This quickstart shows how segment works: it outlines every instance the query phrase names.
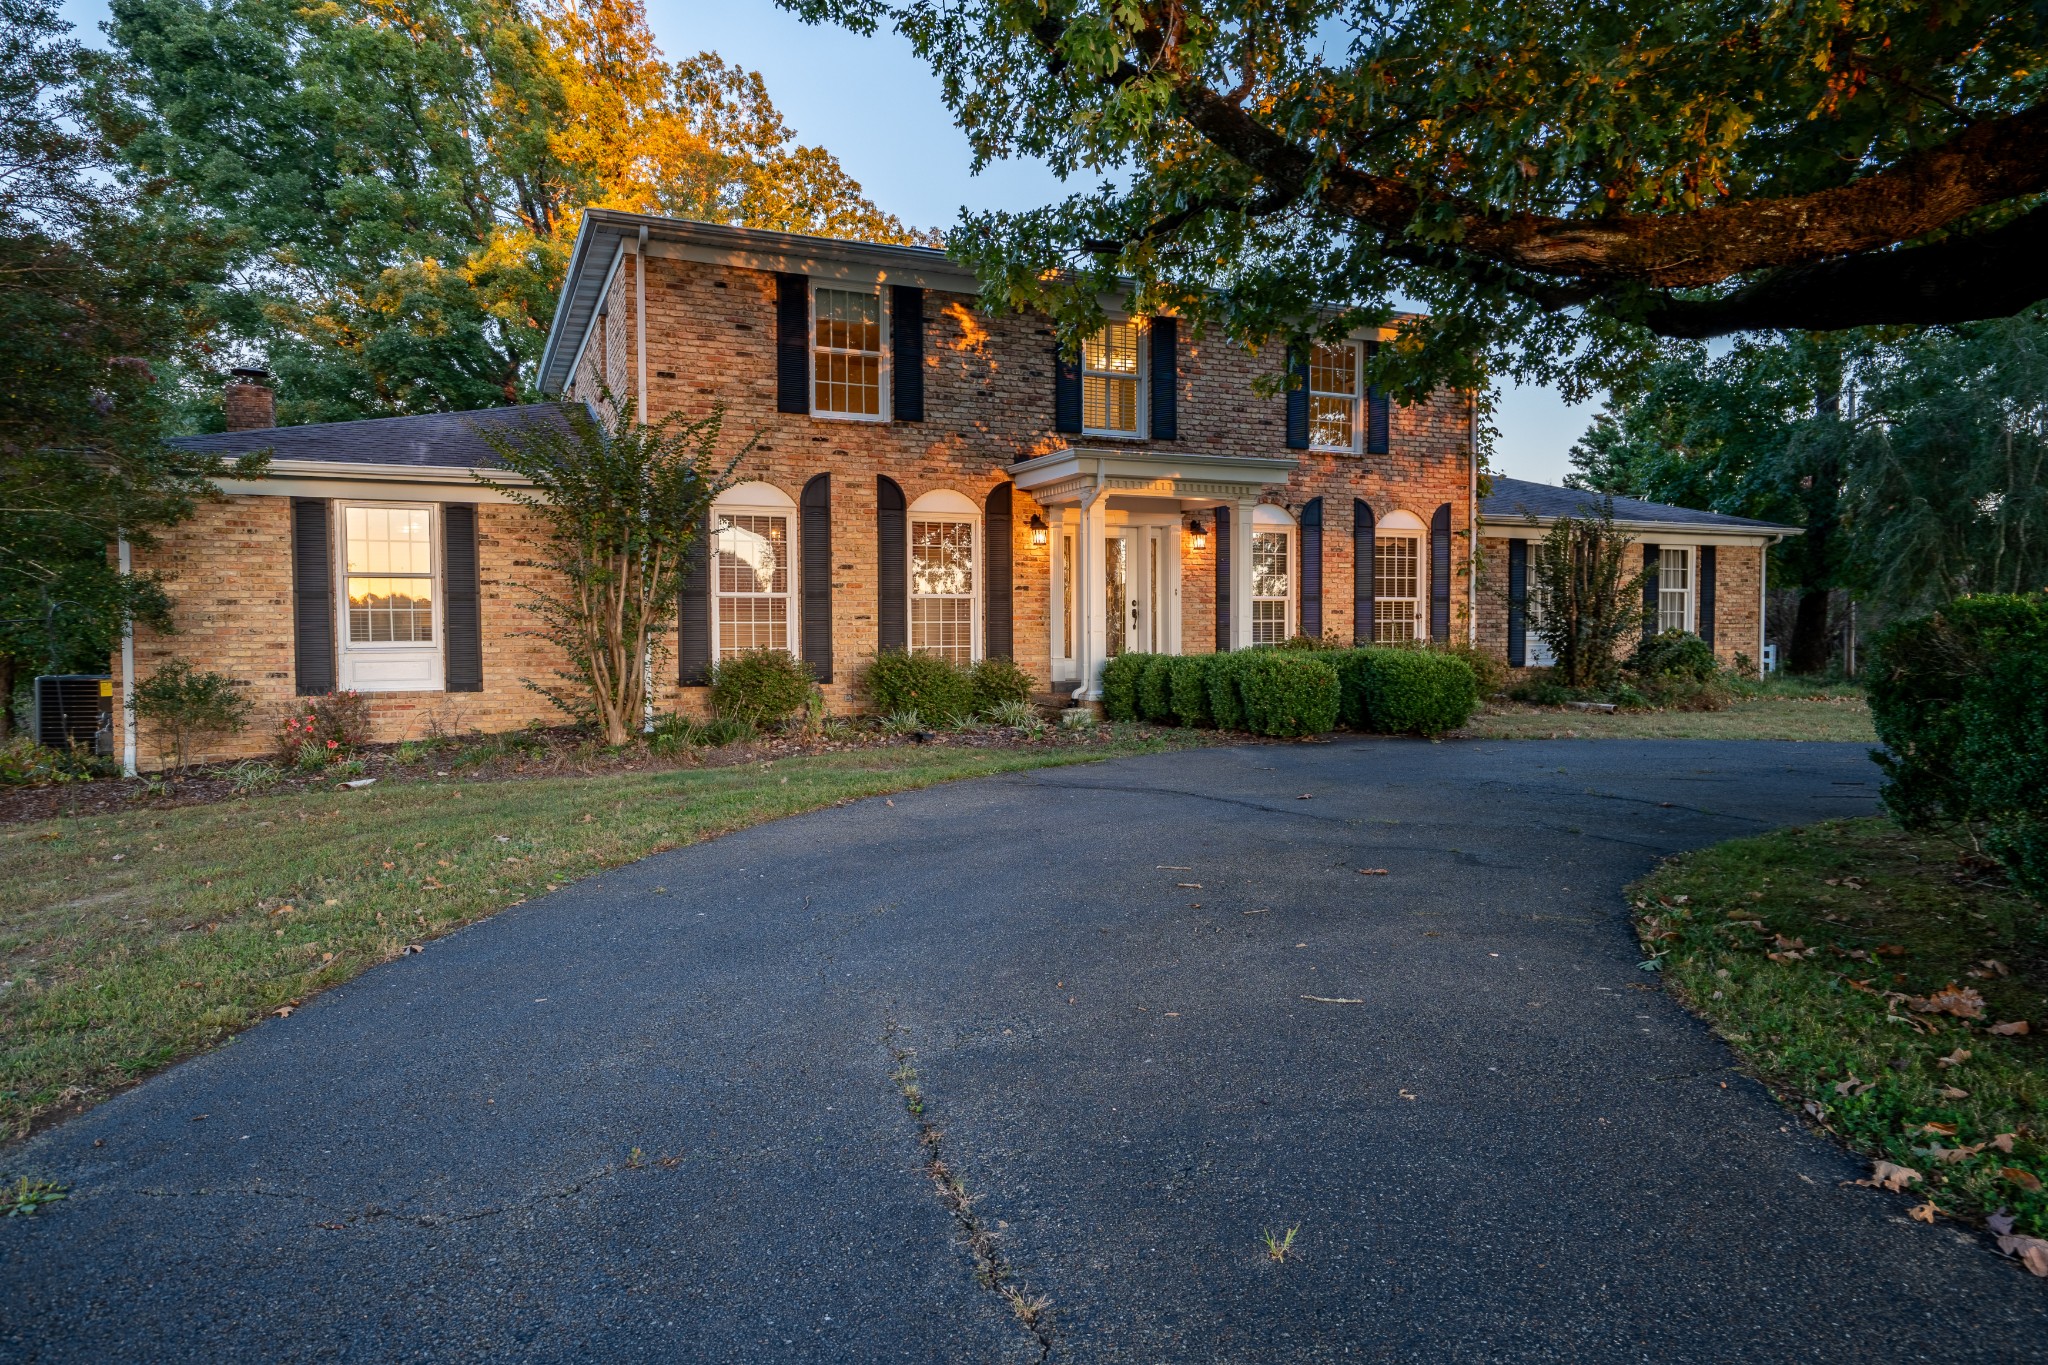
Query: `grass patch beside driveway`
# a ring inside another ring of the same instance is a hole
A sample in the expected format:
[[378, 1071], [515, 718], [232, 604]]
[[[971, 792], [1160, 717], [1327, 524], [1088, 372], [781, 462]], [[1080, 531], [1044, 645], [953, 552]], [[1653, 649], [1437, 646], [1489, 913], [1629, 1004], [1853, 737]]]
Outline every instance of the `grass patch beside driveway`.
[[1723, 710], [1712, 712], [1654, 711], [1592, 712], [1498, 701], [1482, 708], [1458, 735], [1469, 738], [1504, 739], [1630, 738], [1635, 739], [1746, 739], [1877, 743], [1868, 708], [1860, 695], [1764, 696], [1741, 698]]
[[1935, 1211], [1974, 1220], [2006, 1210], [2020, 1234], [2048, 1233], [2048, 915], [2001, 883], [1989, 862], [1940, 839], [1907, 833], [1881, 817], [1784, 830], [1678, 857], [1632, 888], [1641, 938], [1662, 963], [1665, 979], [1774, 1089], [1861, 1153], [1919, 1171], [1920, 1179], [1899, 1181], [1927, 1221]]
[[0, 825], [0, 1133], [19, 1137], [40, 1121], [80, 1109], [153, 1070], [220, 1043], [245, 1027], [435, 937], [577, 878], [740, 828], [850, 800], [956, 780], [1216, 742], [1198, 732], [1142, 731], [1089, 744], [1015, 748], [896, 747], [792, 758], [741, 767], [490, 782], [443, 781], [281, 795], [227, 803]]

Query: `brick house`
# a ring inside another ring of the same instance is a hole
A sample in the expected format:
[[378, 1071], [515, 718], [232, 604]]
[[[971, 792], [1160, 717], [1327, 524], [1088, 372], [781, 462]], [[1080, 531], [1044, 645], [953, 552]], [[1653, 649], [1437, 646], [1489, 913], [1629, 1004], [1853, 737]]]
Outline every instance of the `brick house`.
[[[538, 381], [557, 402], [479, 412], [274, 428], [269, 390], [247, 374], [229, 388], [231, 432], [179, 442], [192, 449], [273, 452], [271, 477], [238, 484], [131, 562], [164, 573], [178, 607], [175, 636], [138, 630], [116, 666], [122, 683], [174, 654], [246, 681], [266, 720], [235, 742], [247, 754], [266, 749], [268, 721], [301, 696], [350, 687], [369, 695], [378, 739], [442, 730], [502, 730], [559, 716], [524, 680], [549, 678], [557, 665], [524, 629], [521, 580], [543, 529], [532, 513], [475, 481], [493, 461], [476, 428], [562, 422], [562, 404], [632, 400], [641, 412], [700, 415], [723, 403], [728, 435], [757, 442], [712, 513], [660, 679], [659, 708], [701, 711], [707, 667], [746, 648], [781, 647], [811, 662], [832, 710], [855, 709], [858, 668], [879, 650], [908, 647], [963, 661], [1007, 654], [1054, 692], [1090, 701], [1103, 659], [1124, 651], [1203, 652], [1326, 633], [1348, 640], [1507, 638], [1485, 624], [1490, 601], [1471, 572], [1476, 483], [1470, 398], [1448, 392], [1413, 408], [1393, 405], [1362, 382], [1375, 333], [1304, 355], [1252, 354], [1161, 317], [1115, 317], [1072, 359], [1059, 355], [1048, 319], [979, 311], [975, 280], [941, 251], [814, 238], [591, 209], [577, 237]], [[131, 764], [148, 750], [131, 728], [125, 743]]]

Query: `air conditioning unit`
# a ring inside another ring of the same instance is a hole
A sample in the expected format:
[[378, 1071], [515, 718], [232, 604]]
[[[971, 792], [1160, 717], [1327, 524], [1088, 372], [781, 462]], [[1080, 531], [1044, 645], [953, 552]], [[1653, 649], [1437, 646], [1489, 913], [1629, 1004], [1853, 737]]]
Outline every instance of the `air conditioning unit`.
[[40, 675], [34, 680], [34, 732], [38, 743], [55, 748], [88, 747], [96, 754], [109, 757], [113, 752], [113, 682], [108, 675]]

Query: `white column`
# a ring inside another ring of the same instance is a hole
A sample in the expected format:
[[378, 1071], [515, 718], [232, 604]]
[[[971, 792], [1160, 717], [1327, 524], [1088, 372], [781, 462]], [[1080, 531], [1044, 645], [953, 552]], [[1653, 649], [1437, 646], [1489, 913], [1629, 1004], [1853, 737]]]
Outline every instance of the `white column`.
[[1075, 548], [1072, 567], [1078, 613], [1075, 645], [1078, 687], [1074, 695], [1077, 701], [1096, 700], [1100, 697], [1100, 669], [1106, 658], [1107, 632], [1103, 535], [1103, 511], [1099, 488], [1085, 493], [1075, 511]]
[[1231, 520], [1231, 550], [1230, 599], [1231, 649], [1249, 648], [1252, 641], [1252, 544], [1254, 512], [1258, 504], [1256, 500], [1239, 499]]
[[[122, 712], [120, 719], [122, 741], [121, 756], [123, 775], [131, 778], [138, 775], [138, 739], [136, 715], [132, 707], [136, 687], [135, 670], [134, 624], [132, 618], [124, 619], [121, 647], [122, 673], [122, 690], [119, 702]], [[122, 536], [117, 539], [118, 570], [124, 578], [133, 572], [131, 543]]]

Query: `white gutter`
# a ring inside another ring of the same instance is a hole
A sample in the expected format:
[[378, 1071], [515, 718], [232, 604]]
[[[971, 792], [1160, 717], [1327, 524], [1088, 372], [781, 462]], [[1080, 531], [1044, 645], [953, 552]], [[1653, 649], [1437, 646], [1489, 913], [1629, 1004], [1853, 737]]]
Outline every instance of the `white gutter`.
[[635, 292], [636, 356], [638, 395], [636, 409], [639, 422], [644, 425], [648, 422], [647, 404], [646, 328], [645, 313], [646, 300], [645, 281], [647, 255], [648, 225], [643, 223], [640, 227], [635, 253]]
[[[268, 479], [290, 478], [474, 485], [478, 475], [508, 486], [531, 486], [531, 479], [499, 468], [460, 466], [429, 466], [406, 464], [320, 460], [273, 459], [268, 466]], [[214, 481], [225, 490], [232, 485], [250, 485], [258, 492], [264, 480], [219, 479]]]
[[[122, 667], [122, 753], [123, 775], [131, 778], [137, 775], [138, 738], [136, 720], [133, 705], [135, 689], [135, 657], [133, 620], [129, 618], [124, 620], [121, 649]], [[117, 537], [118, 570], [125, 577], [133, 571], [131, 544], [124, 537]]]

